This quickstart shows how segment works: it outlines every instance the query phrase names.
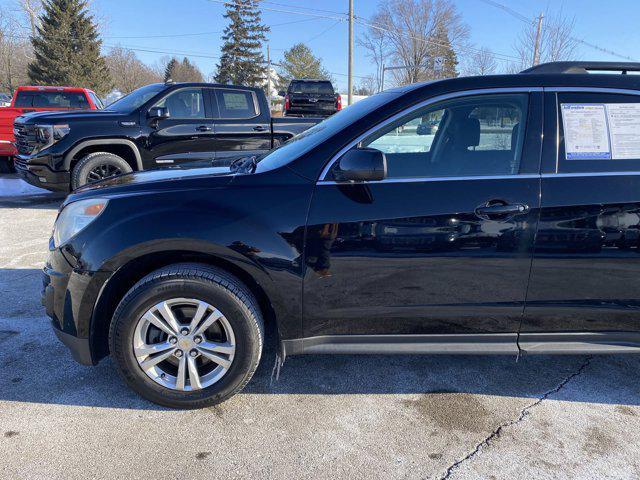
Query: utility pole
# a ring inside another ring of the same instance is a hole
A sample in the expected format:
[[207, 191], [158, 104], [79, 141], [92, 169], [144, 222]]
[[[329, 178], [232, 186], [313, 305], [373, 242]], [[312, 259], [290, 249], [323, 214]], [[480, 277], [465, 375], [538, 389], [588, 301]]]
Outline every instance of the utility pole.
[[271, 108], [271, 65], [270, 50], [270, 46], [271, 45], [267, 44], [267, 95], [269, 106], [270, 110]]
[[533, 66], [539, 65], [540, 49], [540, 45], [542, 29], [542, 24], [544, 16], [542, 13], [538, 18], [537, 30], [536, 33], [534, 49], [533, 58]]
[[349, 40], [348, 54], [349, 58], [348, 61], [348, 105], [352, 105], [353, 85], [353, 48], [354, 44], [353, 35], [353, 19], [354, 15], [353, 0], [349, 0]]

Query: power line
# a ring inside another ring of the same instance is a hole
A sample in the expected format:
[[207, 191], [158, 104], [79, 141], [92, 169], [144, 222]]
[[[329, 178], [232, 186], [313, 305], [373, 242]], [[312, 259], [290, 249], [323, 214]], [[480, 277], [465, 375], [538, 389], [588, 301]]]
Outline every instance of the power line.
[[[434, 45], [446, 48], [449, 46], [432, 39], [427, 38], [423, 36], [419, 36], [397, 32], [393, 32], [398, 35], [407, 38]], [[357, 24], [388, 33], [392, 32], [391, 29], [382, 26], [378, 24], [370, 23], [366, 21], [361, 17], [354, 16]], [[490, 52], [490, 55], [499, 60], [521, 60], [517, 57], [506, 54]], [[458, 46], [457, 50], [464, 54], [467, 51], [471, 53], [486, 53], [486, 52], [476, 48], [467, 46], [462, 47]]]
[[[271, 11], [280, 13], [284, 13], [300, 15], [308, 16], [318, 18], [324, 18], [336, 20], [340, 20], [344, 19], [344, 14], [337, 14], [341, 16], [339, 16], [316, 13], [307, 12], [275, 8], [261, 6], [261, 10]], [[209, 2], [224, 5], [229, 2], [227, 0], [208, 0]]]
[[[493, 0], [479, 0], [482, 2], [500, 9], [508, 13], [508, 14], [529, 25], [535, 24], [536, 20], [533, 20], [505, 5]], [[574, 41], [581, 44], [604, 53], [623, 59], [631, 61], [637, 61], [637, 60], [629, 56], [621, 54], [611, 50], [592, 43], [580, 38], [570, 36], [569, 38]]]

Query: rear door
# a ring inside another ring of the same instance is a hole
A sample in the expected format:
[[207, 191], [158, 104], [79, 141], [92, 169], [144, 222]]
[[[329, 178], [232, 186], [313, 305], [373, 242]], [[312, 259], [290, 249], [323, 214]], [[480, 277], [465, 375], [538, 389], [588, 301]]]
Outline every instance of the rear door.
[[619, 338], [618, 332], [640, 332], [640, 189], [640, 96], [632, 92], [618, 93], [604, 89], [580, 91], [564, 88], [545, 93], [545, 139], [542, 184], [542, 202], [526, 308], [521, 331], [521, 345], [525, 350], [538, 348], [550, 340], [582, 342], [584, 332], [598, 332], [601, 342]]
[[[530, 267], [539, 200], [539, 164], [541, 129], [541, 93], [511, 92], [470, 95], [428, 104], [374, 130], [358, 144], [385, 152], [389, 170], [386, 180], [347, 184], [333, 181], [330, 169], [317, 185], [310, 210], [305, 249], [306, 272], [304, 286], [304, 330], [307, 337], [345, 335], [377, 335], [456, 334], [471, 339], [487, 338], [489, 351], [515, 351], [515, 339], [522, 314]], [[423, 121], [433, 121], [437, 126], [427, 134], [417, 128]]]
[[148, 154], [151, 159], [151, 164], [148, 168], [178, 165], [186, 166], [191, 165], [211, 165], [214, 157], [214, 144], [213, 140], [214, 132], [213, 118], [205, 100], [203, 89], [199, 87], [188, 87], [174, 90], [154, 105], [166, 108], [169, 114], [169, 118], [158, 120], [152, 125], [147, 144]]
[[261, 106], [256, 93], [250, 90], [227, 88], [210, 88], [212, 104], [216, 110], [215, 128], [215, 165], [227, 165], [232, 159], [242, 156], [259, 155], [271, 149], [272, 135], [270, 113], [266, 106]]

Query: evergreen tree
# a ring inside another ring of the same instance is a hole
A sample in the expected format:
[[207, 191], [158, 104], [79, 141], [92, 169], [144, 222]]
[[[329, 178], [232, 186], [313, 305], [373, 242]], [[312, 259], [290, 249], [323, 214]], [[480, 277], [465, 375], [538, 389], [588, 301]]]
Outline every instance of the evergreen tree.
[[177, 59], [174, 56], [167, 64], [165, 70], [164, 77], [164, 81], [165, 83], [171, 80], [175, 81], [174, 77], [176, 72], [176, 69], [179, 64]]
[[103, 94], [109, 91], [112, 85], [108, 69], [104, 58], [100, 52], [101, 42], [94, 19], [88, 12], [86, 0], [45, 0], [44, 5], [44, 12], [32, 40], [35, 60], [29, 65], [28, 74], [31, 83], [37, 85], [67, 85], [91, 88], [99, 94]]
[[185, 57], [183, 58], [182, 62], [178, 61], [174, 56], [167, 64], [165, 69], [164, 80], [166, 82], [170, 80], [174, 82], [203, 82], [204, 80], [201, 71]]
[[261, 14], [259, 8], [259, 0], [231, 0], [225, 3], [226, 12], [223, 16], [231, 22], [225, 29], [222, 37], [224, 41], [220, 62], [217, 67], [216, 82], [224, 84], [230, 83], [253, 86], [259, 86], [264, 83], [267, 75], [266, 68], [261, 50], [262, 44], [266, 39], [266, 34], [270, 29], [261, 23]]
[[330, 74], [324, 69], [320, 58], [314, 56], [309, 47], [302, 43], [298, 43], [284, 53], [284, 59], [282, 60], [279, 74], [280, 80], [278, 88], [284, 91], [292, 79], [324, 79], [331, 80]]
[[453, 78], [458, 76], [457, 67], [458, 63], [457, 56], [452, 46], [446, 29], [437, 27], [433, 36], [433, 42], [429, 44], [429, 76], [433, 79]]

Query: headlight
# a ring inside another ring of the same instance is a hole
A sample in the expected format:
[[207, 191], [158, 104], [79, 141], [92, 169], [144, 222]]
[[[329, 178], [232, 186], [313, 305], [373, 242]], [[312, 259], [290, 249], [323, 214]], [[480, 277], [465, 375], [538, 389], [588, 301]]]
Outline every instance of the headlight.
[[52, 145], [66, 136], [70, 132], [70, 128], [68, 124], [63, 124], [59, 125], [35, 125], [35, 134], [39, 145], [37, 150], [42, 150]]
[[54, 246], [58, 247], [64, 244], [94, 221], [106, 208], [108, 201], [107, 199], [87, 199], [71, 203], [63, 208], [55, 222], [53, 234]]

